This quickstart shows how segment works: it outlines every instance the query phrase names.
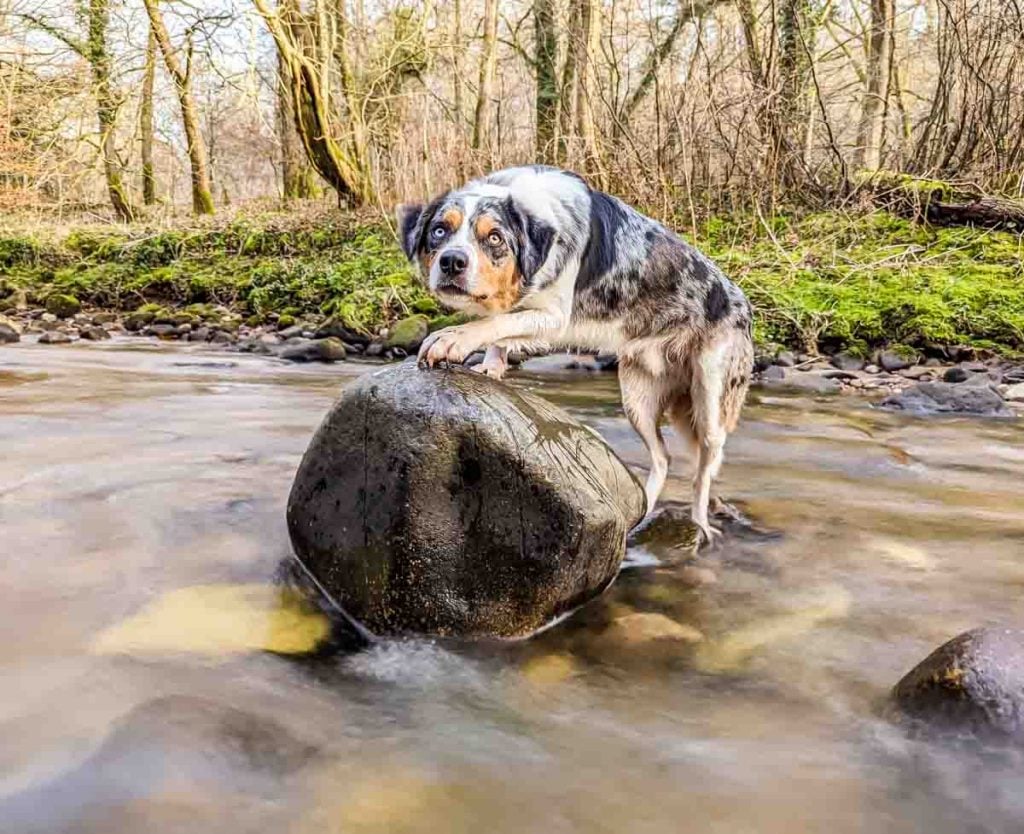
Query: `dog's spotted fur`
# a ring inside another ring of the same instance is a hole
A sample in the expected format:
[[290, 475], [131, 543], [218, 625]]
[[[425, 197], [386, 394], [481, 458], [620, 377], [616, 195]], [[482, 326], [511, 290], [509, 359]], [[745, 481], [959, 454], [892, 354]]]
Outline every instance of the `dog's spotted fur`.
[[[444, 194], [426, 206], [399, 207], [400, 236], [407, 255], [419, 264], [431, 290], [448, 306], [486, 317], [433, 335], [422, 347], [419, 358], [428, 363], [462, 360], [481, 347], [488, 348], [482, 370], [498, 377], [505, 371], [505, 351], [576, 347], [618, 353], [624, 410], [653, 457], [647, 487], [648, 511], [653, 509], [670, 464], [659, 426], [665, 415], [692, 446], [697, 459], [692, 518], [710, 539], [708, 507], [711, 481], [717, 474], [727, 434], [736, 426], [752, 372], [751, 308], [745, 296], [708, 258], [667, 229], [614, 197], [592, 189], [577, 175], [540, 165], [502, 170]], [[454, 255], [463, 270], [450, 268]]]

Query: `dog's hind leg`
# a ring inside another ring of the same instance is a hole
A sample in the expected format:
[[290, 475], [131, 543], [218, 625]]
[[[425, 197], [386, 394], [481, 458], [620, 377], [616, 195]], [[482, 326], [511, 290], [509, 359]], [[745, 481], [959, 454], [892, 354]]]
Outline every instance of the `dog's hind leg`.
[[645, 489], [648, 515], [652, 512], [664, 485], [668, 471], [670, 459], [658, 424], [666, 407], [665, 380], [654, 376], [636, 362], [620, 358], [619, 378], [624, 410], [631, 424], [643, 441], [651, 457], [651, 466]]
[[729, 432], [735, 428], [749, 381], [752, 363], [752, 348], [746, 335], [730, 333], [716, 340], [699, 352], [693, 361], [690, 394], [693, 435], [696, 443], [697, 463], [693, 486], [692, 519], [709, 541], [718, 531], [709, 524], [708, 515], [711, 486], [721, 467], [725, 442]]

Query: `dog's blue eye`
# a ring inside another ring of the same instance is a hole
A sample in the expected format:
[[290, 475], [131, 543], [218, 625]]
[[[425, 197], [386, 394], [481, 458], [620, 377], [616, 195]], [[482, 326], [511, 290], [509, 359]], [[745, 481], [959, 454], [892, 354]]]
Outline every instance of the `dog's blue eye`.
[[441, 226], [436, 226], [432, 231], [432, 235], [435, 239], [439, 239], [445, 235], [446, 231], [445, 227]]

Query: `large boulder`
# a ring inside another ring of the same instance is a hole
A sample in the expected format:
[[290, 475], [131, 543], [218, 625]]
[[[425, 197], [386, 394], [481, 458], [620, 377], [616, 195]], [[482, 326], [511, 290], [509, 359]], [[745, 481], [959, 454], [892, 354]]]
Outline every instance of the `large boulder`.
[[980, 628], [962, 634], [943, 645], [908, 673], [895, 687], [892, 694], [893, 705], [899, 715], [910, 719], [920, 728], [975, 737], [1010, 739], [1024, 742], [1024, 630], [1004, 628]]
[[461, 368], [424, 370], [412, 360], [363, 377], [346, 391], [319, 428], [300, 465], [288, 503], [288, 527], [299, 560], [337, 604], [373, 634], [526, 637], [599, 593], [613, 581], [623, 558], [626, 534], [644, 516], [645, 498], [640, 484], [597, 434], [545, 400]]

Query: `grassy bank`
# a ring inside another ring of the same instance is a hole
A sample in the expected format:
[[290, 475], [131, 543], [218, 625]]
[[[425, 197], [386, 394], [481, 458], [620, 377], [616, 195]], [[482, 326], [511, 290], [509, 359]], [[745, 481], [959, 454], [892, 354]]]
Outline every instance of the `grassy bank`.
[[[173, 307], [220, 305], [254, 321], [340, 317], [349, 327], [371, 333], [412, 312], [438, 317], [442, 312], [416, 281], [387, 228], [377, 218], [328, 212], [304, 213], [237, 217], [193, 228], [154, 229], [102, 227], [0, 231], [0, 308], [24, 299], [40, 305], [53, 295], [72, 295], [93, 306], [130, 311], [145, 304]], [[1024, 349], [1024, 237], [965, 228], [932, 229], [878, 212], [859, 216], [825, 213], [799, 218], [712, 219], [699, 228], [695, 241], [746, 289], [757, 309], [757, 337], [762, 344], [830, 352], [841, 349], [864, 352], [881, 345], [969, 344], [1015, 352]]]

